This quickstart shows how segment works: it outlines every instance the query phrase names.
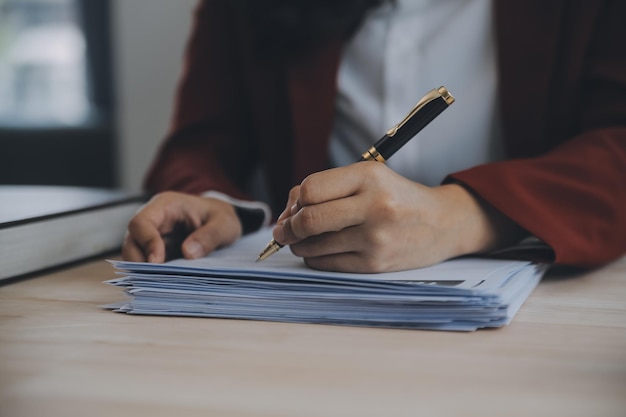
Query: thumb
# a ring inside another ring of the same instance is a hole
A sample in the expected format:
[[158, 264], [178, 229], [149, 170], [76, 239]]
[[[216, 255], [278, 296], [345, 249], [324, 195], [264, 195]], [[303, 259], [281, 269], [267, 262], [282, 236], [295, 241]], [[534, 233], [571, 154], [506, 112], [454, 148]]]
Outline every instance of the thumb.
[[237, 219], [233, 222], [225, 221], [218, 216], [214, 216], [206, 223], [189, 235], [184, 241], [182, 245], [182, 252], [184, 257], [188, 259], [194, 259], [205, 256], [216, 249], [223, 246], [230, 245], [240, 237], [242, 233], [241, 225]]

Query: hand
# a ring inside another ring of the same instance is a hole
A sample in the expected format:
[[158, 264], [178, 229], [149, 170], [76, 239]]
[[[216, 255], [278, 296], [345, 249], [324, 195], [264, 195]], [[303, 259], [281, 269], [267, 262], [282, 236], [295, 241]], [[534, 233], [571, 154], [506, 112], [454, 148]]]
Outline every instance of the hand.
[[456, 256], [485, 251], [504, 243], [518, 238], [524, 231], [490, 206], [459, 185], [453, 184], [430, 188], [409, 180], [397, 174], [383, 164], [371, 162], [363, 162], [312, 174], [291, 191], [286, 209], [281, 215], [273, 232], [274, 239], [279, 243], [290, 246], [293, 253], [304, 258], [306, 264], [317, 269], [356, 272], [383, 272], [428, 266]]
[[[130, 221], [122, 249], [122, 255], [125, 260], [134, 261], [163, 262], [175, 253], [190, 259], [204, 256], [220, 246], [231, 244], [242, 235], [242, 226], [232, 205], [220, 200], [175, 192], [163, 192], [153, 197]], [[168, 237], [175, 237], [174, 247], [168, 248]]]

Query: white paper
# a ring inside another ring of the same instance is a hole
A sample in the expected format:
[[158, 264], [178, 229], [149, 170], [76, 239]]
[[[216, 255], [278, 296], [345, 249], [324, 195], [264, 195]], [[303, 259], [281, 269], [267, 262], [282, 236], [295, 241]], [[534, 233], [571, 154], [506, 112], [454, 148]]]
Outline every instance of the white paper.
[[450, 330], [473, 330], [484, 327], [498, 327], [509, 323], [524, 301], [538, 283], [545, 268], [526, 261], [497, 260], [478, 258], [463, 258], [451, 260], [431, 267], [406, 271], [376, 274], [341, 273], [312, 270], [286, 248], [261, 263], [255, 262], [259, 252], [271, 238], [271, 229], [267, 228], [241, 239], [235, 244], [197, 260], [177, 260], [162, 264], [111, 261], [122, 277], [107, 282], [125, 289], [131, 300], [121, 306], [117, 303], [109, 307], [116, 311], [132, 314], [214, 317], [372, 326]]

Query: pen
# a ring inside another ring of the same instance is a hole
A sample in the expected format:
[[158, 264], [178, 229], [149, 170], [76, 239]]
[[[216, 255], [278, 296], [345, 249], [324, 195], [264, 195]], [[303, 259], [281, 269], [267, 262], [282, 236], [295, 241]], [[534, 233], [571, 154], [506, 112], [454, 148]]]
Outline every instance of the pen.
[[[454, 97], [450, 94], [446, 88], [442, 86], [437, 89], [433, 89], [420, 99], [407, 115], [404, 119], [390, 129], [371, 147], [367, 151], [363, 153], [359, 161], [375, 161], [384, 163], [395, 153], [450, 105], [455, 101]], [[257, 261], [261, 261], [267, 258], [281, 249], [283, 245], [272, 239], [261, 252], [258, 256]]]

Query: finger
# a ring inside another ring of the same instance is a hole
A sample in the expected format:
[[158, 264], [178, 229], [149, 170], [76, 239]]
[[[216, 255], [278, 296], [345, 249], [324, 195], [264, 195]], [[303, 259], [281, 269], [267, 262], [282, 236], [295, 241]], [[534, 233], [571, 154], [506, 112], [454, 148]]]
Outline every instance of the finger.
[[276, 226], [273, 231], [273, 236], [276, 241], [284, 245], [296, 243], [312, 236], [316, 236], [324, 233], [341, 231], [340, 230], [361, 224], [366, 220], [366, 211], [364, 208], [364, 197], [360, 195], [356, 195], [327, 202], [303, 207], [295, 214]]
[[231, 217], [219, 214], [210, 215], [206, 223], [191, 234], [186, 238], [182, 245], [182, 252], [184, 257], [188, 259], [194, 259], [205, 256], [216, 249], [223, 246], [230, 245], [240, 237], [242, 233], [241, 225], [236, 215]]
[[[140, 251], [148, 262], [156, 262], [160, 263], [165, 261], [165, 245], [157, 228], [150, 220], [140, 215], [138, 215], [130, 221], [128, 228], [129, 237]], [[133, 249], [129, 249], [132, 253]], [[132, 245], [128, 247], [132, 248]]]
[[325, 233], [307, 238], [299, 242], [290, 245], [290, 249], [294, 255], [304, 258], [318, 257], [323, 256], [349, 252], [358, 252], [365, 249], [366, 241], [362, 237], [358, 226], [346, 228], [338, 232]]
[[365, 252], [346, 252], [331, 255], [327, 255], [316, 257], [308, 257], [303, 259], [306, 265], [314, 269], [343, 272], [362, 273], [377, 273], [395, 271], [402, 268], [390, 261], [388, 257], [382, 256], [378, 256], [375, 254], [368, 254]]
[[[300, 212], [303, 207], [319, 204], [343, 198], [357, 194], [362, 188], [364, 183], [368, 182], [368, 178], [376, 178], [380, 176], [380, 173], [386, 174], [388, 169], [382, 164], [353, 164], [349, 166], [327, 170], [312, 174], [305, 179], [300, 186], [295, 187], [291, 190], [287, 205], [285, 209], [278, 218], [277, 225], [281, 225], [285, 220]], [[284, 240], [282, 231], [278, 230], [274, 238], [278, 241]], [[381, 168], [374, 167], [377, 165], [381, 165]]]
[[138, 262], [144, 262], [147, 260], [142, 250], [133, 240], [127, 232], [122, 246], [122, 258], [127, 261]]
[[298, 201], [302, 207], [318, 204], [342, 198], [356, 194], [370, 181], [381, 173], [389, 169], [383, 164], [373, 164], [364, 162], [318, 172], [310, 175], [304, 179], [300, 186]]
[[342, 253], [317, 257], [305, 258], [304, 261], [306, 265], [313, 269], [334, 271], [341, 272], [366, 273], [375, 273], [385, 271], [385, 265], [369, 258], [365, 257], [362, 253], [356, 252], [348, 252], [346, 253]]
[[277, 220], [277, 224], [281, 222], [285, 219], [296, 213], [299, 209], [299, 205], [298, 201], [299, 193], [300, 186], [296, 186], [291, 189], [289, 195], [288, 201], [285, 209], [280, 215]]

